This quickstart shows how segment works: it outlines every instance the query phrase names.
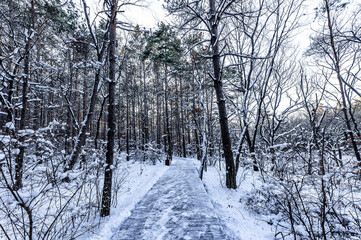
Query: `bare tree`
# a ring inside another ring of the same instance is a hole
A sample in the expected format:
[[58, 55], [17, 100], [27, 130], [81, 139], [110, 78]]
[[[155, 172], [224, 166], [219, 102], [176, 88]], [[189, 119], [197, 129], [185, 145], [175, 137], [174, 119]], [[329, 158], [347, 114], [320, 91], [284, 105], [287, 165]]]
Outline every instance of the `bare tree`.
[[[108, 25], [110, 24], [108, 19], [106, 29], [103, 36], [104, 41], [100, 42], [95, 34], [90, 21], [87, 4], [86, 5], [86, 0], [82, 0], [84, 13], [86, 20], [87, 26], [92, 38], [93, 44], [96, 50], [97, 59], [98, 65], [96, 66], [96, 70], [95, 79], [90, 100], [89, 108], [85, 117], [81, 125], [78, 136], [77, 136], [75, 141], [75, 145], [71, 154], [66, 164], [64, 171], [66, 172], [72, 170], [77, 161], [82, 149], [85, 144], [86, 138], [86, 133], [92, 120], [95, 106], [96, 104], [97, 96], [101, 83], [103, 67], [103, 58], [106, 47], [106, 43], [107, 43], [106, 39], [109, 31]], [[69, 177], [65, 177], [63, 181], [69, 181]]]
[[[309, 52], [310, 55], [314, 55], [318, 54], [324, 57], [325, 65], [318, 64], [323, 68], [328, 69], [336, 75], [340, 97], [341, 110], [343, 114], [347, 130], [347, 134], [350, 139], [353, 150], [357, 160], [361, 162], [361, 158], [353, 131], [352, 126], [352, 117], [348, 111], [349, 107], [347, 101], [351, 102], [347, 95], [347, 88], [354, 92], [358, 93], [354, 85], [347, 80], [357, 78], [357, 74], [352, 69], [357, 67], [355, 58], [356, 54], [351, 53], [351, 58], [347, 57], [351, 42], [344, 41], [344, 37], [337, 34], [341, 30], [338, 28], [339, 20], [335, 9], [334, 13], [333, 8], [341, 8], [345, 7], [342, 5], [338, 7], [334, 1], [324, 0], [322, 8], [324, 11], [324, 15], [322, 15], [324, 22], [323, 32], [314, 38]], [[348, 64], [350, 67], [347, 69]], [[333, 84], [330, 82], [332, 87]]]
[[222, 51], [220, 42], [222, 38], [218, 28], [224, 29], [222, 22], [226, 12], [235, 1], [224, 0], [217, 2], [213, 0], [207, 1], [184, 1], [180, 2], [172, 1], [168, 1], [167, 9], [171, 12], [182, 16], [182, 23], [180, 27], [184, 29], [194, 29], [199, 28], [209, 33], [210, 38], [209, 38], [212, 62], [213, 66], [213, 72], [209, 75], [213, 81], [216, 94], [222, 143], [224, 156], [226, 164], [226, 184], [228, 188], [237, 188], [235, 166], [232, 149], [228, 120], [226, 101], [224, 94], [222, 76], [222, 69], [223, 63]]
[[16, 158], [15, 173], [15, 182], [14, 189], [18, 190], [18, 189], [22, 188], [22, 184], [23, 166], [25, 150], [25, 130], [27, 123], [28, 89], [28, 85], [30, 77], [30, 52], [32, 45], [32, 39], [34, 36], [35, 15], [35, 11], [34, 0], [32, 0], [30, 10], [31, 14], [30, 23], [28, 28], [26, 32], [25, 48], [24, 57], [24, 73], [22, 89], [22, 104], [20, 120], [20, 130], [24, 132], [20, 134], [19, 142], [20, 146], [19, 147], [20, 151]]

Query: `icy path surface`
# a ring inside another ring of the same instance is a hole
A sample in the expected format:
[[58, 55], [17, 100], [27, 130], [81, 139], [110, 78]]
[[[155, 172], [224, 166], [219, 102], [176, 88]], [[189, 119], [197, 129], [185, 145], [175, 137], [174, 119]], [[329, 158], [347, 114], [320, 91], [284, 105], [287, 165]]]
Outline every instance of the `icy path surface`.
[[208, 196], [194, 166], [190, 160], [179, 158], [175, 159], [169, 169], [156, 183], [138, 204], [132, 212], [129, 218], [124, 221], [112, 238], [114, 240], [125, 240], [138, 239], [151, 240], [155, 239], [174, 240], [178, 239], [191, 240], [201, 239], [210, 240], [215, 239], [219, 240], [228, 239], [225, 234]]

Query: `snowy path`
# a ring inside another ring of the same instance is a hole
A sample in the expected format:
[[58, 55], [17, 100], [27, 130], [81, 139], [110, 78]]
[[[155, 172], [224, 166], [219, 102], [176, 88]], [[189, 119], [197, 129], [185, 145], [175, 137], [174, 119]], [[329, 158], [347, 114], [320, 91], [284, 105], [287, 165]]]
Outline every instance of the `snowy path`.
[[227, 239], [222, 227], [202, 183], [199, 178], [196, 169], [190, 160], [177, 158], [169, 169], [157, 182], [136, 206], [129, 218], [124, 221], [112, 238], [114, 240], [128, 240], [133, 239], [142, 240], [162, 239], [171, 240], [181, 239], [188, 240], [204, 239], [208, 240], [217, 239]]

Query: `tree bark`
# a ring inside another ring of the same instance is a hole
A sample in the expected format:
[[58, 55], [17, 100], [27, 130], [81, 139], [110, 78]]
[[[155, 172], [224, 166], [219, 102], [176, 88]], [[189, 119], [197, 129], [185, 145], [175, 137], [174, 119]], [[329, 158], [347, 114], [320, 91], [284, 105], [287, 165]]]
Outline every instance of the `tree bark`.
[[142, 63], [143, 69], [143, 99], [144, 103], [143, 120], [143, 131], [142, 135], [143, 143], [143, 159], [145, 162], [146, 158], [146, 154], [148, 149], [147, 145], [148, 145], [149, 134], [148, 125], [148, 112], [147, 97], [146, 90], [147, 92], [146, 85], [146, 68], [144, 60]]
[[111, 200], [112, 178], [114, 155], [114, 150], [115, 128], [116, 130], [115, 121], [115, 84], [116, 86], [115, 77], [115, 70], [116, 58], [115, 54], [116, 26], [116, 18], [117, 4], [117, 0], [112, 0], [111, 5], [111, 13], [109, 37], [110, 42], [109, 43], [109, 92], [108, 99], [109, 103], [108, 108], [108, 124], [107, 143], [106, 162], [104, 178], [104, 183], [102, 201], [101, 217], [109, 216], [110, 212]]
[[[24, 73], [22, 89], [22, 106], [20, 118], [20, 130], [24, 131], [27, 123], [27, 110], [28, 97], [27, 95], [29, 78], [30, 72], [29, 67], [30, 69], [30, 58], [31, 40], [31, 36], [33, 32], [35, 22], [35, 18], [34, 1], [32, 0], [31, 3], [31, 15], [32, 15], [29, 28], [28, 35], [26, 41], [24, 57]], [[15, 160], [15, 181], [14, 190], [18, 190], [22, 188], [23, 184], [22, 185], [23, 167], [24, 157], [26, 145], [25, 147], [25, 138], [24, 134], [20, 134], [19, 141], [19, 153]]]
[[101, 107], [99, 115], [97, 122], [96, 129], [96, 133], [94, 141], [95, 145], [95, 149], [98, 149], [98, 142], [100, 129], [100, 125], [101, 119], [103, 114], [104, 106], [108, 97], [109, 96], [105, 96], [101, 105]]
[[182, 153], [184, 158], [186, 158], [186, 146], [185, 131], [184, 120], [183, 103], [183, 92], [182, 77], [180, 77], [180, 103], [181, 119], [182, 137]]
[[73, 77], [74, 73], [72, 65], [73, 65], [73, 60], [72, 56], [74, 51], [74, 49], [70, 48], [68, 53], [69, 55], [69, 60], [68, 58], [69, 64], [68, 63], [69, 71], [69, 75], [68, 92], [67, 96], [69, 100], [67, 104], [68, 106], [67, 116], [66, 123], [67, 128], [66, 129], [65, 149], [66, 154], [70, 154], [71, 153], [73, 132], [72, 129], [73, 128], [72, 113], [71, 114], [72, 108], [71, 104], [73, 97], [73, 92], [72, 94], [73, 88]]
[[[126, 160], [129, 161], [130, 159], [130, 125], [129, 102], [129, 88], [128, 83], [126, 83]], [[126, 74], [126, 79], [128, 75], [127, 76], [127, 71]], [[127, 79], [125, 80], [127, 81]]]
[[167, 66], [165, 66], [165, 96], [164, 94], [165, 102], [165, 113], [166, 127], [167, 145], [167, 154], [166, 165], [170, 165], [170, 164], [172, 160], [173, 150], [173, 146], [171, 133], [171, 129], [169, 121], [168, 102], [168, 85], [167, 70]]
[[[64, 172], [72, 170], [77, 161], [82, 149], [85, 144], [86, 138], [86, 133], [92, 121], [93, 115], [94, 110], [97, 98], [98, 90], [99, 85], [102, 73], [102, 68], [100, 65], [97, 70], [95, 75], [95, 79], [92, 91], [89, 108], [87, 113], [82, 123], [77, 137], [75, 143], [75, 145], [71, 154], [68, 162], [65, 167]], [[104, 42], [102, 47], [99, 46], [95, 37], [96, 36], [91, 36], [93, 37], [93, 41], [96, 47], [97, 51], [97, 62], [102, 63], [103, 61], [104, 49]], [[87, 12], [86, 0], [83, 0], [84, 11]], [[87, 15], [86, 15], [88, 27], [90, 31], [91, 29], [90, 22]], [[68, 182], [70, 181], [69, 177], [65, 177], [62, 181]]]
[[334, 60], [335, 70], [337, 74], [337, 78], [339, 83], [339, 89], [341, 94], [342, 102], [342, 112], [343, 112], [347, 128], [347, 129], [351, 142], [357, 161], [361, 161], [361, 157], [353, 134], [349, 117], [347, 111], [347, 106], [345, 94], [342, 79], [340, 67], [340, 63], [338, 53], [335, 46], [333, 29], [331, 21], [331, 17], [330, 12], [328, 0], [324, 0], [327, 16], [327, 21], [329, 32], [330, 43]]
[[231, 145], [231, 141], [229, 132], [228, 121], [226, 106], [224, 97], [223, 90], [221, 75], [221, 69], [219, 48], [218, 37], [218, 19], [216, 19], [216, 11], [215, 0], [209, 0], [210, 10], [210, 15], [209, 22], [211, 29], [211, 37], [212, 59], [214, 75], [213, 78], [214, 82], [214, 86], [216, 94], [219, 114], [219, 119], [221, 130], [221, 137], [223, 146], [223, 150], [226, 164], [226, 184], [227, 188], [237, 189], [236, 180], [235, 167]]

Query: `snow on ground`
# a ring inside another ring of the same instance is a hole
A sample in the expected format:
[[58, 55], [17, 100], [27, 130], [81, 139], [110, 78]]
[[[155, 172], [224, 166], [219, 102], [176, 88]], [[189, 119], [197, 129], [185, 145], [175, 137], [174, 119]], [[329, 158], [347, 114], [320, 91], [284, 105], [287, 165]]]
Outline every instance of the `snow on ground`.
[[[244, 203], [240, 202], [240, 198], [252, 190], [256, 185], [261, 184], [257, 173], [253, 173], [253, 171], [244, 171], [240, 168], [237, 179], [238, 189], [227, 189], [225, 185], [225, 173], [223, 168], [221, 172], [215, 167], [208, 166], [207, 172], [204, 173], [203, 182], [218, 216], [224, 225], [224, 229], [227, 234], [236, 239], [245, 240], [267, 240], [274, 239], [274, 231], [272, 230], [272, 226], [267, 223], [267, 219], [264, 217], [251, 212]], [[200, 163], [195, 158], [193, 164], [199, 169]]]
[[131, 216], [121, 225], [111, 240], [178, 240], [182, 239], [197, 240], [231, 240], [226, 235], [215, 212], [209, 197], [204, 188], [192, 163], [189, 159], [174, 157], [177, 161], [173, 161], [169, 169], [143, 198], [132, 212]]
[[86, 235], [82, 238], [84, 239], [100, 240], [99, 239], [105, 240], [110, 239], [121, 223], [128, 217], [135, 206], [151, 188], [164, 173], [169, 168], [158, 162], [157, 165], [152, 165], [135, 162], [130, 161], [130, 162], [123, 161], [118, 164], [116, 173], [126, 173], [123, 182], [118, 190], [116, 198], [116, 206], [112, 207], [110, 217], [105, 218], [105, 221], [102, 222], [93, 234]]
[[[258, 185], [261, 184], [257, 174], [252, 171], [243, 171], [240, 169], [237, 181], [239, 185], [237, 190], [225, 188], [225, 172], [209, 166], [204, 175], [203, 183], [215, 209], [216, 213], [220, 219], [226, 233], [231, 237], [235, 239], [246, 240], [265, 240], [274, 239], [274, 230], [272, 230], [272, 226], [267, 223], [266, 217], [251, 212], [244, 203], [240, 202], [240, 198], [248, 193]], [[116, 206], [111, 209], [111, 216], [102, 221], [97, 229], [82, 238], [96, 240], [100, 239], [107, 240], [111, 238], [118, 228], [130, 215], [136, 205], [152, 187], [168, 168], [160, 163], [156, 165], [152, 165], [122, 161], [117, 168], [119, 173], [126, 173], [123, 182], [118, 190], [117, 197]], [[198, 160], [192, 159], [194, 165], [198, 169], [200, 164]]]

